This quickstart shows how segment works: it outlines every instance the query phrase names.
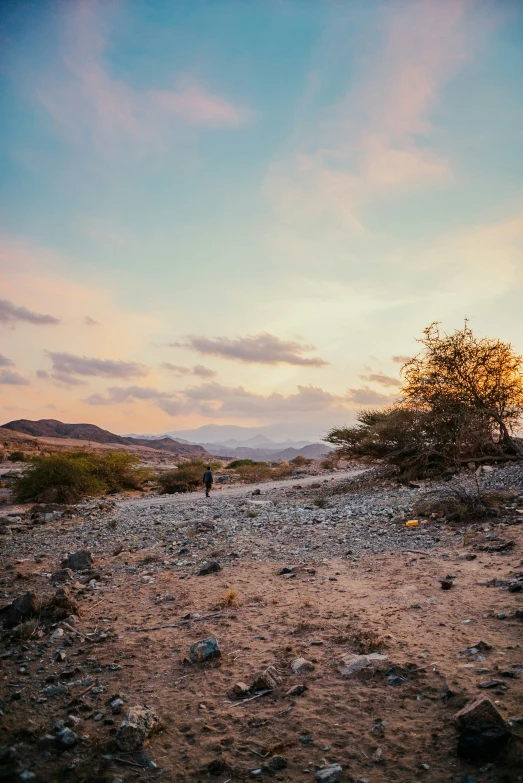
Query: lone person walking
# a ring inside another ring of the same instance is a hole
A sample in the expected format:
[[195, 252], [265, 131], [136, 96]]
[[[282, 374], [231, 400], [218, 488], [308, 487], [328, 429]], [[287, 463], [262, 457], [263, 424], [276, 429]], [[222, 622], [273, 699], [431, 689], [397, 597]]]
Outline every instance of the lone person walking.
[[206, 497], [208, 497], [212, 486], [213, 480], [213, 475], [211, 471], [210, 466], [208, 466], [204, 474], [203, 478], [203, 482], [205, 485]]

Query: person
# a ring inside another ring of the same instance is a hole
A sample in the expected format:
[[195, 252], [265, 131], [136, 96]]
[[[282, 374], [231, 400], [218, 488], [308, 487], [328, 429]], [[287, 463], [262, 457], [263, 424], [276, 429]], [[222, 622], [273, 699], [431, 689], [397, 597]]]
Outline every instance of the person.
[[204, 474], [203, 478], [203, 482], [205, 485], [206, 493], [206, 497], [208, 497], [212, 486], [213, 480], [213, 475], [211, 471], [210, 466], [208, 466]]

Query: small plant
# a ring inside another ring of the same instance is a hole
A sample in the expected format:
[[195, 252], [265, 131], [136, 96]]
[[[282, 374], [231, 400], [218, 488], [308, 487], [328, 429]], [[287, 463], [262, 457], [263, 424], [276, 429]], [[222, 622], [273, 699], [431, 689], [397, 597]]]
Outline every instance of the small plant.
[[367, 655], [374, 652], [378, 652], [383, 649], [385, 642], [383, 638], [381, 638], [377, 632], [371, 630], [369, 631], [359, 631], [352, 636], [351, 636], [350, 640], [356, 647], [359, 653], [362, 654]]
[[161, 491], [165, 494], [184, 493], [194, 491], [203, 485], [203, 475], [207, 466], [200, 460], [191, 460], [180, 464], [174, 469], [157, 473], [157, 480], [160, 486]]
[[312, 459], [308, 459], [301, 455], [298, 455], [291, 460], [290, 459], [290, 464], [296, 467], [308, 466], [312, 463]]
[[30, 639], [36, 632], [38, 628], [39, 622], [38, 618], [32, 618], [18, 625], [16, 629], [15, 636], [17, 639], [26, 641]]
[[239, 594], [237, 590], [233, 588], [229, 588], [224, 591], [221, 599], [220, 604], [225, 607], [239, 607], [242, 603], [240, 599]]
[[249, 518], [254, 518], [258, 517], [258, 512], [254, 510], [251, 509], [246, 512], [246, 516]]
[[319, 508], [324, 508], [327, 504], [327, 502], [325, 498], [321, 496], [316, 496], [313, 500], [313, 504]]
[[9, 461], [14, 462], [24, 462], [26, 461], [26, 457], [23, 451], [14, 451], [9, 454], [8, 459]]
[[107, 525], [108, 523], [108, 527], [112, 530], [115, 530], [118, 526], [118, 520], [114, 519], [109, 519]]

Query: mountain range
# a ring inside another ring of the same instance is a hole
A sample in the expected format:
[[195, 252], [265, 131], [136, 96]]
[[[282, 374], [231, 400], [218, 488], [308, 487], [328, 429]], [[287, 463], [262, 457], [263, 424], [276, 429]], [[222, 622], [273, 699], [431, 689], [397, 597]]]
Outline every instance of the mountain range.
[[1, 428], [36, 437], [64, 438], [106, 444], [147, 447], [162, 451], [167, 451], [179, 456], [187, 456], [197, 458], [204, 458], [209, 456], [208, 452], [202, 447], [196, 444], [182, 443], [168, 436], [162, 436], [158, 438], [136, 438], [116, 435], [95, 425], [83, 423], [77, 424], [68, 424], [52, 419], [44, 419], [36, 421], [22, 419], [5, 423]]

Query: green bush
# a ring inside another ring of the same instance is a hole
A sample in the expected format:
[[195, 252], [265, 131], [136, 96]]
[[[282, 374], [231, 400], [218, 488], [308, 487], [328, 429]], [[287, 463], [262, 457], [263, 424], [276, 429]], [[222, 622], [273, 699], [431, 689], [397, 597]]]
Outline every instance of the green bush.
[[149, 478], [149, 472], [142, 468], [138, 468], [139, 458], [134, 455], [122, 452], [110, 452], [103, 454], [96, 454], [80, 451], [74, 451], [32, 458], [30, 467], [14, 482], [14, 496], [18, 502], [41, 502], [74, 503], [85, 497], [100, 495], [106, 492], [141, 488], [143, 481]]
[[238, 459], [233, 461], [227, 465], [227, 469], [231, 469], [234, 470], [243, 467], [258, 465], [264, 465], [267, 463], [260, 463], [250, 459]]
[[26, 461], [26, 457], [24, 452], [20, 451], [14, 451], [9, 454], [8, 459], [9, 461], [14, 462], [24, 462]]
[[157, 479], [162, 492], [166, 494], [172, 494], [180, 492], [189, 492], [195, 490], [202, 485], [203, 477], [207, 464], [200, 460], [191, 460], [180, 464], [175, 469], [161, 472], [157, 474]]

